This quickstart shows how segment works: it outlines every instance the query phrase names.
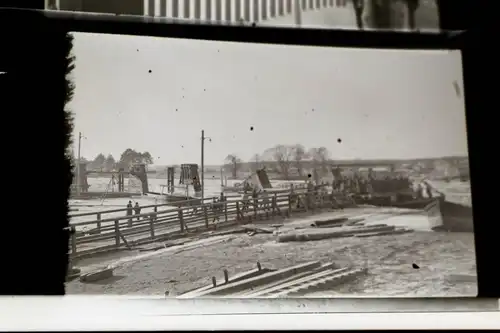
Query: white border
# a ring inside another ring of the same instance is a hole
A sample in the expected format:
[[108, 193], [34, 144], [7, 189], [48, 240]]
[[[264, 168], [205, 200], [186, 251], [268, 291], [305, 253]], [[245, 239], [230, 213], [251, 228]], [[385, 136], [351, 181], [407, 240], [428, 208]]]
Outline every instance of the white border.
[[[180, 329], [184, 330], [235, 329], [437, 329], [489, 329], [500, 328], [500, 312], [448, 312], [410, 313], [398, 311], [439, 311], [437, 306], [425, 306], [432, 303], [440, 305], [442, 311], [464, 311], [467, 307], [467, 300], [456, 300], [396, 299], [392, 300], [374, 299], [278, 299], [274, 300], [258, 299], [239, 300], [233, 299], [177, 299], [97, 296], [89, 297], [67, 296], [63, 297], [5, 297], [0, 299], [0, 330], [7, 331], [34, 330], [121, 330]], [[498, 310], [498, 303], [489, 301], [481, 309], [481, 301], [474, 300], [470, 304], [469, 310], [484, 311]], [[394, 311], [382, 313], [337, 313], [352, 311], [388, 311], [392, 307]]]
[[71, 316], [61, 316], [37, 317], [10, 313], [11, 317], [0, 320], [0, 329], [7, 331], [33, 331], [42, 330], [46, 331], [101, 330], [221, 330], [274, 330], [293, 329], [314, 330], [337, 329], [361, 329], [365, 330], [386, 329], [500, 329], [500, 313], [419, 313], [409, 314], [405, 313], [363, 314], [300, 314], [220, 315], [158, 316], [122, 315], [111, 315], [89, 316], [84, 313], [76, 313]]

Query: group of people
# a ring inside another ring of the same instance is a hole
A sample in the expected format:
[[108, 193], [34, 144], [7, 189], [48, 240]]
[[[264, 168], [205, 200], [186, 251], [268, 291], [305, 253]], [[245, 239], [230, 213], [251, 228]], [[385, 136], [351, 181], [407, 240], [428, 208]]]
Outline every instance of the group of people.
[[[398, 174], [388, 175], [372, 175], [364, 176], [359, 174], [355, 174], [351, 176], [338, 176], [332, 183], [324, 182], [320, 184], [314, 184], [311, 180], [307, 184], [307, 188], [309, 192], [319, 192], [328, 193], [330, 188], [332, 193], [338, 193], [359, 195], [378, 194], [409, 193], [413, 193], [416, 198], [433, 197], [433, 187], [426, 181], [416, 181], [405, 175]], [[293, 191], [293, 187], [290, 189]]]
[[[136, 202], [134, 206], [132, 203], [132, 201], [129, 201], [126, 207], [127, 208], [126, 213], [127, 216], [131, 216], [134, 215], [140, 215], [141, 211], [141, 208], [138, 202]], [[137, 217], [138, 222], [140, 219], [140, 217], [138, 216]], [[132, 221], [132, 217], [129, 221], [130, 222]]]
[[355, 173], [353, 176], [349, 177], [345, 176], [339, 177], [333, 181], [332, 187], [335, 191], [361, 194], [376, 193], [389, 193], [410, 190], [412, 186], [412, 183], [409, 177], [401, 175], [386, 175], [377, 177], [372, 175], [365, 177]]
[[250, 186], [248, 183], [244, 186], [243, 203], [242, 211], [244, 212], [248, 211], [251, 207], [258, 208], [260, 204], [266, 210], [270, 209], [269, 197], [267, 192], [263, 190], [260, 190], [255, 187]]

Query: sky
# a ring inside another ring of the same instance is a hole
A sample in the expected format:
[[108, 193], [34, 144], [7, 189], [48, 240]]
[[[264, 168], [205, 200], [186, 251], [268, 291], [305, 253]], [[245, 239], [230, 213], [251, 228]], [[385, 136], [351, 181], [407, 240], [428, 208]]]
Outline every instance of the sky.
[[133, 36], [75, 33], [73, 52], [76, 58], [74, 71], [75, 95], [69, 106], [75, 117], [75, 137], [82, 131], [81, 155], [91, 160], [100, 153], [111, 154], [117, 159], [126, 148], [150, 152], [156, 164], [167, 165], [186, 163], [200, 163], [201, 129], [209, 139], [205, 140], [205, 165], [221, 165], [228, 154], [233, 154], [246, 161], [278, 144], [290, 145], [301, 144], [307, 148], [324, 146], [330, 151], [332, 159], [403, 159], [457, 155], [467, 155], [467, 146], [464, 104], [463, 91], [461, 56], [459, 51], [428, 51], [374, 50], [234, 43]]

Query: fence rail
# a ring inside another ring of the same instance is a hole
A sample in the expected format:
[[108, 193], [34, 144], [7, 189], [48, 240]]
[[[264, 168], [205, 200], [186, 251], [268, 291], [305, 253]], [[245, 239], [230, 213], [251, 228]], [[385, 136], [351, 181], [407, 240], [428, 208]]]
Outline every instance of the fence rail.
[[[274, 219], [278, 217], [290, 217], [293, 213], [317, 210], [323, 208], [340, 208], [348, 206], [354, 203], [350, 197], [338, 193], [328, 194], [321, 191], [314, 192], [298, 191], [293, 193], [276, 193], [256, 198], [228, 198], [224, 201], [212, 202], [211, 198], [202, 203], [200, 199], [190, 200], [175, 203], [175, 208], [170, 204], [162, 204], [143, 206], [140, 214], [126, 215], [126, 208], [94, 212], [71, 214], [71, 218], [91, 216], [96, 215], [97, 219], [85, 221], [71, 222], [70, 226], [74, 228], [71, 238], [71, 257], [77, 257], [110, 249], [129, 248], [138, 244], [185, 233], [215, 229], [220, 226], [227, 226], [233, 224], [243, 224], [258, 220]], [[116, 216], [101, 218], [107, 214]], [[122, 213], [118, 217], [115, 213]]]

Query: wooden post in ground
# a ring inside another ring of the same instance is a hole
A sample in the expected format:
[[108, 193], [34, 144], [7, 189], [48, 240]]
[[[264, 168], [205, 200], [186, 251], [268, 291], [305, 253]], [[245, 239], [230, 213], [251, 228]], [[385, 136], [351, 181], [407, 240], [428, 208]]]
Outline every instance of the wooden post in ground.
[[72, 253], [73, 257], [76, 253], [77, 251], [77, 245], [76, 232], [76, 228], [73, 226], [71, 226], [70, 229], [71, 245]]
[[115, 233], [115, 245], [118, 247], [120, 244], [120, 236], [119, 223], [119, 219], [118, 219], [114, 221]]
[[253, 204], [254, 216], [254, 220], [257, 220], [258, 210], [258, 199], [253, 199]]
[[183, 212], [182, 208], [179, 208], [178, 211], [178, 216], [180, 224], [180, 231], [183, 232], [185, 231], [185, 226], [183, 216]]
[[236, 219], [238, 222], [239, 224], [240, 220], [240, 210], [239, 201], [236, 201]]
[[287, 214], [289, 218], [291, 216], [292, 208], [292, 194], [290, 194], [292, 193], [288, 194], [288, 207]]
[[274, 221], [276, 211], [277, 199], [277, 195], [275, 192], [272, 198], [272, 218]]
[[100, 223], [101, 217], [101, 213], [97, 213], [97, 221], [98, 219], [97, 226], [97, 233], [99, 233], [100, 235], [101, 231], [101, 221]]
[[225, 222], [229, 221], [228, 220], [227, 205], [228, 205], [227, 198], [225, 198], [224, 203], [224, 214]]
[[203, 212], [205, 221], [205, 225], [207, 229], [209, 228], [208, 213], [206, 204], [203, 204]]
[[151, 214], [149, 219], [150, 231], [151, 239], [154, 239], [155, 238], [154, 221], [154, 216], [155, 215]]

